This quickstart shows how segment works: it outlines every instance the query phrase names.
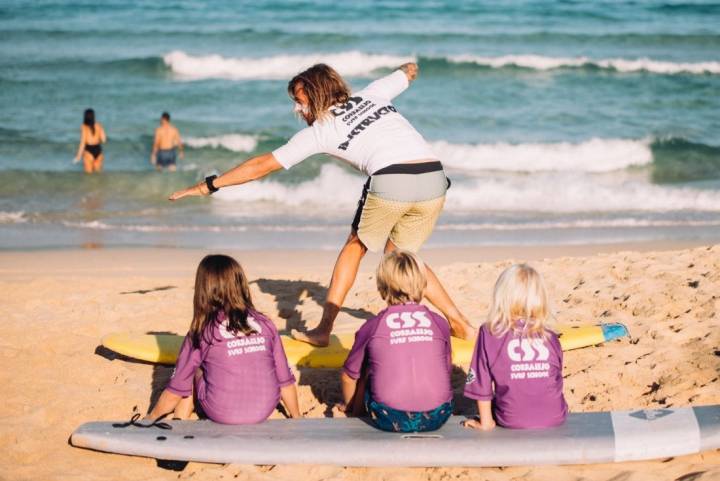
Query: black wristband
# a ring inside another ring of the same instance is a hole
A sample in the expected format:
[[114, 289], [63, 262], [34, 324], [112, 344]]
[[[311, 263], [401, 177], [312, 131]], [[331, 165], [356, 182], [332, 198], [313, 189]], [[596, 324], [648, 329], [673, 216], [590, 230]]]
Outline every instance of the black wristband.
[[213, 182], [217, 177], [217, 175], [212, 175], [205, 178], [205, 182], [210, 194], [211, 194], [218, 191], [220, 189], [216, 187], [215, 187], [213, 183]]

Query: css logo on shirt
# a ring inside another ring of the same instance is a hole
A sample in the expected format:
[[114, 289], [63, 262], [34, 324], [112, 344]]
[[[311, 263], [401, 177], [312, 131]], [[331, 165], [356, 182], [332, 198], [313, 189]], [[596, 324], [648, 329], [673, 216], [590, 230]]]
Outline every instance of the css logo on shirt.
[[511, 360], [516, 362], [525, 361], [546, 361], [549, 357], [549, 351], [545, 345], [544, 340], [540, 339], [533, 339], [531, 340], [523, 338], [524, 339], [514, 339], [509, 342], [507, 346], [507, 354]]
[[[391, 313], [386, 317], [385, 322], [390, 329], [405, 329], [418, 327], [419, 328], [427, 328], [431, 327], [432, 323], [425, 312], [419, 311], [413, 312]], [[402, 323], [398, 322], [398, 317]]]
[[358, 96], [352, 96], [354, 97], [349, 97], [347, 102], [343, 104], [338, 105], [330, 109], [330, 112], [336, 117], [349, 113], [351, 111], [358, 105], [363, 101], [363, 98]]

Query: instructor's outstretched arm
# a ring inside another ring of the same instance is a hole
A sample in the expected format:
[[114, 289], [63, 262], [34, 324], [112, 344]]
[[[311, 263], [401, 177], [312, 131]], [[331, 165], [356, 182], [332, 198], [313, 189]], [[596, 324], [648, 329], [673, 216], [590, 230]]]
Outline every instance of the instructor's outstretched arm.
[[[277, 161], [272, 153], [266, 153], [255, 157], [251, 158], [234, 168], [216, 178], [213, 182], [214, 187], [219, 188], [235, 185], [238, 185], [262, 178], [271, 173], [282, 168], [281, 164]], [[187, 196], [203, 196], [211, 194], [204, 180], [197, 184], [188, 188], [174, 192], [168, 199], [174, 201]]]

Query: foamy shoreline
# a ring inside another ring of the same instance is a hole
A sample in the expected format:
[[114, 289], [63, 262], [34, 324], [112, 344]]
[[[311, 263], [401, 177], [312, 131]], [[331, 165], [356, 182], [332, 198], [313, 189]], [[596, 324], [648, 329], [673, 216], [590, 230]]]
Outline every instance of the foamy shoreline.
[[[0, 251], [0, 290], [6, 315], [0, 342], [3, 364], [0, 379], [5, 387], [5, 411], [0, 423], [1, 477], [14, 480], [79, 479], [87, 480], [188, 479], [277, 479], [298, 478], [311, 480], [484, 479], [620, 480], [663, 479], [673, 480], [690, 473], [705, 473], [689, 479], [720, 479], [720, 451], [651, 462], [493, 469], [363, 469], [320, 466], [285, 466], [267, 467], [191, 464], [181, 473], [159, 469], [154, 460], [97, 453], [69, 447], [66, 440], [74, 428], [86, 421], [128, 418], [134, 407], [143, 412], [163, 387], [172, 369], [104, 357], [95, 353], [102, 335], [116, 331], [161, 331], [183, 333], [190, 319], [194, 269], [206, 250], [138, 249]], [[528, 260], [544, 274], [561, 323], [626, 322], [632, 338], [565, 354], [565, 393], [572, 412], [649, 407], [719, 404], [720, 338], [716, 316], [720, 306], [720, 246], [667, 243], [625, 245], [429, 249], [423, 252], [459, 305], [475, 323], [483, 318], [495, 277], [511, 260]], [[251, 288], [258, 308], [269, 315], [281, 329], [317, 321], [336, 251], [226, 251], [241, 260], [253, 281]], [[341, 416], [333, 406], [340, 394], [337, 371], [306, 370], [298, 374], [301, 409], [308, 417]], [[337, 329], [351, 332], [361, 321], [361, 312], [377, 312], [382, 306], [375, 291], [373, 271], [377, 257], [366, 258]], [[471, 404], [461, 399], [462, 375], [453, 380], [460, 412], [470, 412]]]

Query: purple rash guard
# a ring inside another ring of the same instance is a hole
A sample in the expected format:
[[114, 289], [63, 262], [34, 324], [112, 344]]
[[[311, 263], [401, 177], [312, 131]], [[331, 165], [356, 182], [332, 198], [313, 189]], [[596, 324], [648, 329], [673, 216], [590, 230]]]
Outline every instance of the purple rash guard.
[[359, 379], [365, 361], [370, 381], [370, 391], [374, 400], [398, 410], [415, 412], [428, 411], [452, 400], [450, 373], [452, 369], [449, 325], [447, 320], [422, 305], [412, 303], [392, 305], [364, 323], [357, 332], [353, 346], [343, 368], [344, 372], [353, 379]]
[[259, 312], [249, 310], [248, 323], [257, 332], [246, 336], [240, 332], [237, 336], [227, 331], [227, 320], [222, 312], [203, 335], [198, 349], [193, 348], [190, 336], [186, 336], [181, 348], [174, 373], [167, 387], [168, 391], [184, 397], [191, 396], [196, 369], [201, 367], [203, 375], [195, 381], [197, 398], [208, 417], [214, 421], [226, 424], [248, 424], [261, 422], [267, 419], [280, 400], [280, 388], [295, 383], [295, 378], [291, 371], [277, 330], [272, 322]]
[[557, 335], [549, 331], [547, 339], [535, 339], [524, 337], [511, 330], [501, 337], [492, 335], [487, 325], [483, 325], [480, 330], [473, 354], [464, 392], [466, 397], [478, 400], [492, 400], [495, 418], [499, 425], [509, 428], [545, 428], [559, 425], [565, 421], [568, 409], [563, 393], [562, 363], [563, 354]]

